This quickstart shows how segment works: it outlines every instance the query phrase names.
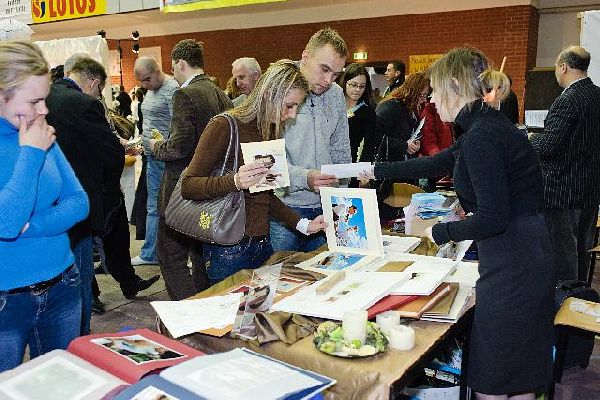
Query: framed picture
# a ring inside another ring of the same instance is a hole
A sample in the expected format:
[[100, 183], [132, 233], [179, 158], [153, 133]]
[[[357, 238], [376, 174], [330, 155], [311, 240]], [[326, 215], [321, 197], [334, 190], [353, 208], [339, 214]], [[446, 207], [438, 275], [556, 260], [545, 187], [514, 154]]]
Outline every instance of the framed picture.
[[265, 177], [248, 190], [252, 193], [290, 186], [290, 181], [289, 176], [284, 139], [279, 139], [270, 141], [246, 143], [240, 144], [243, 155], [243, 159], [245, 164], [257, 162], [262, 162], [269, 170]]
[[322, 187], [320, 192], [324, 218], [329, 225], [326, 232], [328, 247], [329, 251], [335, 253], [349, 253], [363, 255], [384, 256], [383, 243], [375, 189], [342, 188]]

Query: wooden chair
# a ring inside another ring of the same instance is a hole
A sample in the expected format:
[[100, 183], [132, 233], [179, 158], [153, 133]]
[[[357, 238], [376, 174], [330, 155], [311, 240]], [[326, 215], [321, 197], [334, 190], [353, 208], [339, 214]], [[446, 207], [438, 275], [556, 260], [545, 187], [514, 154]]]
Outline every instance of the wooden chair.
[[409, 205], [411, 201], [412, 195], [416, 193], [424, 193], [424, 190], [414, 185], [406, 183], [394, 183], [392, 186], [392, 190], [390, 194], [384, 201], [384, 203], [392, 207], [396, 208], [400, 208], [405, 207]]
[[[596, 322], [596, 317], [570, 310], [570, 305], [575, 298], [569, 297], [564, 301], [556, 315], [554, 320], [554, 324], [558, 329], [558, 338], [554, 365], [553, 378], [548, 391], [548, 400], [554, 399], [555, 383], [561, 381], [566, 352], [570, 334], [576, 332], [581, 331], [600, 334], [600, 323]], [[600, 304], [592, 302], [583, 300], [592, 304]]]

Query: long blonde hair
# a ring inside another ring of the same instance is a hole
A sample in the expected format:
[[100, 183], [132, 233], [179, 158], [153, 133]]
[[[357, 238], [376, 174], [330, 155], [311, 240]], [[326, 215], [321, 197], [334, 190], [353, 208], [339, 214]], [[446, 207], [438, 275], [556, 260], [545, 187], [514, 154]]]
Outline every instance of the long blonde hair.
[[32, 76], [49, 75], [49, 65], [39, 47], [31, 42], [27, 41], [6, 41], [0, 43], [0, 93], [10, 100], [15, 89], [26, 81]]
[[309, 88], [308, 82], [300, 72], [300, 66], [295, 62], [283, 59], [273, 63], [265, 72], [258, 81], [254, 89], [242, 103], [237, 107], [226, 112], [244, 123], [248, 123], [255, 120], [264, 140], [271, 140], [280, 138], [282, 129], [281, 124], [281, 112], [283, 100], [290, 90], [298, 89], [304, 92], [308, 92]]

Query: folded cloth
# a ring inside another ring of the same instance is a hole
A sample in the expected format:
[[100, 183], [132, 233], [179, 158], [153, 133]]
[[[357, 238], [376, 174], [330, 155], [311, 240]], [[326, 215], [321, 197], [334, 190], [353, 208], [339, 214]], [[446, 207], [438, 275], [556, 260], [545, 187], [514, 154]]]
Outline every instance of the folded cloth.
[[283, 312], [263, 313], [256, 313], [254, 320], [256, 326], [258, 345], [274, 341], [281, 341], [287, 344], [292, 344], [305, 337], [309, 336], [315, 330], [317, 325], [323, 321], [322, 319], [302, 316], [302, 315]]

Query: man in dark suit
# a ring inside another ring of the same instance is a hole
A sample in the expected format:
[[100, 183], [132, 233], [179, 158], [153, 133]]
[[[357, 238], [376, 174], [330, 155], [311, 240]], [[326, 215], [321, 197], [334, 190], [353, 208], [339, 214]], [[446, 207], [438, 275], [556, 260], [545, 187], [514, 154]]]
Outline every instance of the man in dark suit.
[[393, 60], [388, 63], [385, 74], [386, 79], [389, 85], [384, 92], [383, 97], [387, 96], [395, 89], [399, 87], [404, 83], [405, 79], [405, 65], [403, 61], [399, 60]]
[[[174, 188], [182, 172], [189, 165], [200, 136], [208, 122], [213, 116], [232, 107], [232, 103], [225, 93], [211, 82], [209, 76], [204, 73], [203, 49], [199, 43], [189, 38], [177, 43], [171, 52], [172, 70], [175, 78], [181, 86], [173, 95], [173, 113], [169, 138], [161, 141], [149, 140], [155, 158], [165, 162], [165, 172], [161, 181], [158, 199], [159, 219], [157, 241], [157, 256], [169, 296], [173, 300], [181, 300], [208, 288], [208, 279], [202, 257], [202, 248], [201, 243], [168, 227], [165, 222], [164, 212]], [[187, 266], [189, 256], [192, 262], [192, 277]]]
[[571, 46], [561, 52], [556, 61], [555, 74], [558, 84], [565, 89], [552, 105], [546, 118], [544, 132], [532, 136], [532, 144], [536, 150], [540, 159], [544, 182], [544, 212], [555, 251], [555, 266], [558, 280], [574, 279], [587, 280], [590, 259], [588, 252], [593, 245], [594, 232], [600, 201], [600, 91], [586, 74], [590, 61], [590, 54], [580, 46]]
[[[90, 58], [80, 57], [67, 72], [67, 77], [56, 81], [51, 87], [50, 93], [46, 100], [49, 111], [47, 119], [56, 129], [57, 140], [86, 192], [90, 202], [90, 212], [88, 218], [71, 229], [69, 233], [82, 279], [82, 290], [83, 310], [82, 333], [89, 333], [89, 320], [91, 312], [91, 282], [94, 275], [92, 255], [92, 235], [107, 234], [107, 222], [120, 211], [122, 197], [119, 182], [124, 165], [124, 148], [111, 130], [105, 115], [104, 107], [98, 99], [105, 84], [107, 76], [103, 66]], [[143, 280], [136, 275], [131, 265], [124, 265], [110, 257], [112, 262], [107, 262], [107, 267], [120, 284], [126, 297], [131, 297], [152, 283]], [[126, 218], [127, 242], [120, 238], [110, 250], [126, 247], [127, 255], [129, 246], [129, 236]], [[107, 259], [116, 252], [108, 252]], [[128, 254], [125, 261], [129, 262]]]

